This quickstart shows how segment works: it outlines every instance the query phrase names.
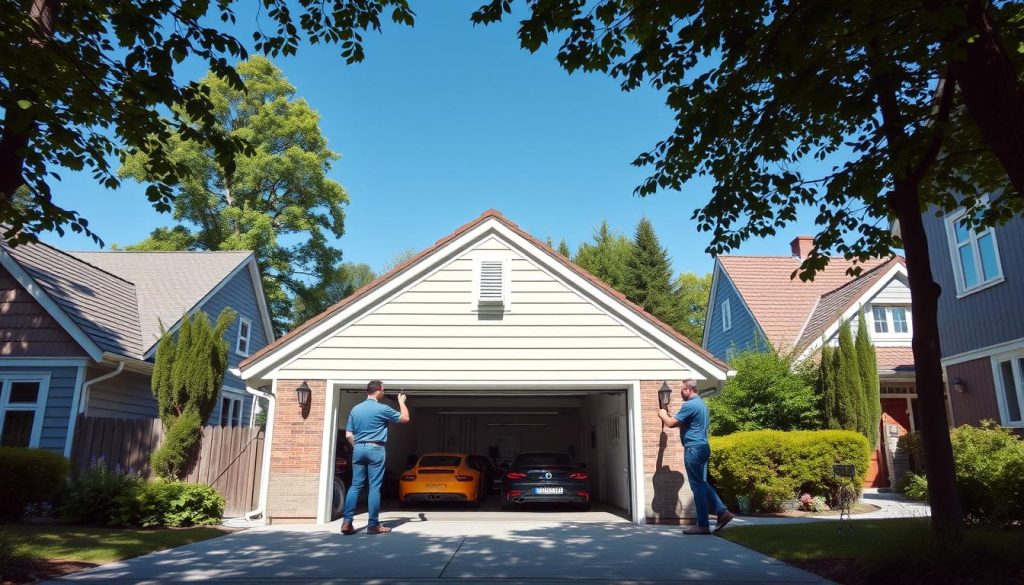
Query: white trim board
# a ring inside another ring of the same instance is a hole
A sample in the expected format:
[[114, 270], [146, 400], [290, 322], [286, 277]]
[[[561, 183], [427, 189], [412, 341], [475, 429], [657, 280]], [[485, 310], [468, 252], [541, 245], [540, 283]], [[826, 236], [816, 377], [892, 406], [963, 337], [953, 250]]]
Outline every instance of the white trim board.
[[669, 354], [688, 369], [695, 368], [708, 379], [723, 381], [727, 378], [727, 371], [635, 312], [632, 308], [545, 252], [494, 217], [489, 217], [410, 266], [402, 272], [308, 330], [242, 369], [243, 378], [247, 380], [264, 378], [338, 330], [351, 324], [401, 290], [424, 278], [489, 236], [497, 235], [508, 245], [555, 278], [566, 284], [611, 316], [616, 318]]
[[103, 351], [70, 317], [5, 250], [0, 249], [0, 263], [16, 280], [65, 330], [93, 360], [98, 362], [102, 360]]
[[1019, 349], [1024, 349], [1024, 338], [1019, 338], [1010, 341], [992, 345], [947, 357], [940, 360], [943, 367], [990, 357], [995, 354], [1013, 351]]

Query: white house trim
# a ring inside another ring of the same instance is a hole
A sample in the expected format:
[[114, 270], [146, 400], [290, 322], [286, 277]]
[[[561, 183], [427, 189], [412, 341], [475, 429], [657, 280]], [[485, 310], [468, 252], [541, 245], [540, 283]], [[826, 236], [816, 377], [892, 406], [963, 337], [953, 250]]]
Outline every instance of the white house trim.
[[64, 450], [64, 455], [67, 459], [71, 457], [77, 420], [79, 417], [79, 409], [82, 392], [82, 388], [86, 370], [86, 365], [80, 365], [77, 372], [69, 418], [67, 433]]
[[349, 324], [399, 291], [427, 275], [491, 234], [498, 234], [506, 243], [573, 288], [608, 313], [629, 324], [631, 328], [671, 353], [680, 362], [700, 369], [707, 378], [723, 381], [727, 378], [727, 371], [637, 313], [627, 305], [515, 232], [498, 219], [490, 217], [423, 257], [389, 280], [308, 330], [241, 369], [245, 380], [262, 378], [313, 346], [345, 325]]
[[1019, 338], [1014, 340], [977, 349], [947, 357], [940, 360], [943, 367], [990, 357], [996, 354], [1006, 353], [1021, 349], [1024, 349], [1024, 338]]
[[825, 340], [831, 338], [839, 328], [843, 322], [851, 318], [876, 295], [894, 278], [898, 275], [907, 276], [906, 269], [902, 263], [897, 263], [888, 270], [883, 277], [877, 281], [854, 302], [824, 331], [822, 335], [801, 352], [797, 359], [799, 361], [805, 360], [821, 347]]
[[[0, 416], [6, 417], [6, 413], [12, 411], [30, 411], [34, 413], [32, 429], [30, 433], [29, 448], [38, 448], [46, 414], [49, 387], [51, 380], [51, 373], [47, 371], [33, 372], [26, 371], [22, 372], [5, 372], [0, 375], [0, 391], [3, 395], [0, 405]], [[3, 388], [13, 381], [39, 381], [39, 388], [36, 401], [31, 407], [19, 406], [11, 406], [9, 402], [9, 392], [4, 392]], [[0, 431], [2, 431], [3, 419], [0, 419]]]
[[51, 315], [94, 361], [101, 361], [103, 352], [100, 348], [35, 281], [6, 251], [0, 249], [0, 263], [37, 302]]

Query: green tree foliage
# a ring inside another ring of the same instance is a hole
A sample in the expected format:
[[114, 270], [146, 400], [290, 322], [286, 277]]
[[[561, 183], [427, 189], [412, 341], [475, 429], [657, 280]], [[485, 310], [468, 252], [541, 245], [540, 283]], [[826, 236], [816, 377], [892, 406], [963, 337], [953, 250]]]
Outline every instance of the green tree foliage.
[[579, 246], [574, 262], [582, 268], [617, 290], [621, 292], [625, 291], [627, 279], [627, 264], [632, 253], [633, 243], [623, 234], [612, 231], [607, 221], [603, 221], [594, 234], [594, 244], [583, 243]]
[[561, 239], [557, 249], [560, 254], [564, 257], [570, 259], [572, 258], [571, 251], [569, 245], [565, 239]]
[[226, 307], [218, 317], [215, 326], [211, 324], [205, 312], [199, 311], [192, 316], [183, 318], [176, 337], [165, 330], [157, 348], [151, 387], [158, 404], [158, 414], [165, 428], [164, 442], [151, 456], [151, 467], [160, 477], [179, 478], [188, 470], [184, 468], [201, 438], [202, 427], [214, 409], [228, 365], [228, 344], [223, 335], [236, 318], [236, 312]]
[[391, 271], [415, 257], [418, 253], [415, 249], [409, 248], [392, 255], [392, 257], [384, 267], [382, 271], [385, 274]]
[[672, 284], [672, 274], [670, 260], [667, 251], [661, 246], [650, 221], [645, 216], [639, 222], [636, 228], [630, 255], [627, 260], [624, 286], [622, 290], [631, 301], [640, 306], [648, 313], [671, 325], [679, 320], [679, 313]]
[[[212, 159], [230, 175], [235, 169], [235, 156], [248, 150], [247, 136], [236, 135], [217, 118], [215, 99], [196, 83], [180, 81], [182, 62], [205, 62], [218, 80], [241, 92], [244, 81], [229, 63], [249, 57], [246, 45], [229, 32], [236, 27], [234, 8], [250, 4], [236, 0], [174, 2], [169, 0], [82, 0], [78, 1], [40, 0], [5, 3], [0, 13], [0, 28], [4, 33], [0, 53], [0, 225], [12, 226], [1, 234], [10, 242], [32, 240], [39, 231], [68, 228], [88, 233], [88, 221], [73, 210], [58, 206], [51, 200], [51, 184], [60, 169], [90, 170], [100, 185], [115, 189], [121, 184], [113, 171], [118, 153], [142, 154], [150, 161], [148, 174], [157, 177], [145, 193], [158, 210], [170, 211], [179, 182], [190, 180], [190, 168], [179, 164], [172, 155], [174, 141], [194, 142], [197, 149], [212, 151]], [[270, 56], [295, 54], [302, 41], [337, 44], [346, 63], [363, 61], [363, 32], [381, 30], [383, 17], [411, 27], [414, 15], [405, 0], [340, 0], [312, 1], [260, 0], [253, 49]]]
[[[846, 2], [643, 2], [636, 0], [525, 2], [529, 13], [518, 22], [520, 46], [534, 52], [554, 39], [561, 43], [556, 59], [568, 71], [598, 71], [619, 79], [625, 92], [648, 84], [663, 91], [677, 123], [672, 133], [633, 162], [654, 169], [636, 191], [641, 196], [665, 189], [679, 191], [693, 178], [708, 174], [715, 184], [710, 199], [693, 214], [698, 229], [713, 234], [707, 251], [716, 255], [737, 248], [748, 238], [772, 235], [804, 213], [816, 214], [815, 247], [798, 270], [808, 280], [836, 254], [859, 259], [886, 257], [902, 246], [906, 256], [915, 320], [914, 355], [924, 443], [933, 467], [929, 484], [933, 528], [940, 541], [956, 542], [964, 535], [945, 411], [937, 323], [938, 287], [934, 282], [921, 212], [933, 205], [945, 213], [963, 205], [982, 226], [1000, 223], [1024, 212], [1024, 149], [1019, 148], [1024, 117], [1024, 90], [1018, 76], [1024, 57], [1023, 5], [1018, 2], [920, 2], [913, 0]], [[490, 0], [470, 17], [474, 23], [495, 23], [512, 11], [512, 0]], [[807, 160], [827, 161], [829, 169], [800, 165]], [[893, 216], [900, 222], [899, 236], [888, 230]], [[982, 204], [981, 194], [1004, 193]]]
[[826, 344], [822, 346], [820, 357], [818, 378], [819, 390], [819, 398], [822, 410], [824, 427], [828, 429], [841, 429], [838, 414], [839, 400], [835, 376], [836, 372], [835, 352], [831, 346]]
[[690, 339], [698, 343], [703, 339], [708, 299], [709, 301], [712, 274], [708, 273], [702, 276], [691, 272], [684, 272], [679, 275], [675, 283], [675, 294], [677, 306], [676, 315], [677, 319], [671, 325]]
[[724, 435], [739, 431], [748, 431], [768, 429], [787, 431], [792, 430], [816, 430], [821, 428], [821, 417], [816, 390], [817, 378], [816, 368], [808, 362], [796, 363], [793, 356], [782, 355], [773, 350], [764, 352], [748, 351], [735, 355], [730, 365], [736, 370], [736, 375], [726, 381], [721, 394], [708, 400], [710, 412], [710, 432], [714, 435]]
[[864, 392], [858, 358], [851, 327], [848, 321], [844, 321], [840, 327], [837, 354], [838, 358], [835, 376], [839, 408], [836, 413], [841, 429], [862, 431], [861, 421], [863, 410], [863, 398]]
[[343, 299], [374, 280], [376, 275], [367, 263], [344, 263], [329, 272], [321, 286], [309, 289], [306, 293], [296, 299], [292, 307], [292, 327], [297, 326], [315, 316], [333, 304]]
[[868, 439], [873, 449], [877, 448], [878, 444], [881, 420], [880, 388], [875, 348], [870, 339], [868, 328], [863, 311], [860, 311], [858, 319], [858, 329], [855, 344], [861, 376], [863, 393], [862, 431]]
[[[329, 293], [339, 292], [336, 269], [343, 252], [328, 241], [344, 234], [344, 206], [350, 201], [344, 187], [326, 176], [339, 155], [329, 149], [319, 127], [319, 116], [306, 101], [295, 96], [296, 90], [273, 63], [261, 56], [238, 64], [237, 70], [246, 87], [243, 91], [211, 72], [199, 85], [210, 99], [211, 109], [206, 112], [229, 137], [246, 141], [251, 150], [235, 157], [234, 173], [227, 174], [219, 163], [217, 150], [201, 142], [170, 136], [162, 153], [176, 166], [190, 170], [173, 189], [175, 227], [155, 229], [148, 239], [131, 248], [143, 250], [255, 250], [271, 314], [278, 334], [301, 319], [291, 313], [292, 300], [300, 299], [303, 312], [315, 314], [341, 298]], [[126, 157], [119, 175], [155, 185], [164, 179], [149, 152], [138, 152]], [[179, 119], [194, 120], [189, 112], [177, 112]]]

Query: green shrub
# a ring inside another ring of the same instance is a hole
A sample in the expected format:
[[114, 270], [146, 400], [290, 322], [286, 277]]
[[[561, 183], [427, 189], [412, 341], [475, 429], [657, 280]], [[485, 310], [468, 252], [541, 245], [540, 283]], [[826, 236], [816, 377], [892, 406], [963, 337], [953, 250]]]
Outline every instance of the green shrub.
[[115, 518], [117, 524], [127, 526], [156, 527], [180, 527], [216, 524], [220, 522], [225, 504], [225, 499], [213, 487], [203, 484], [195, 484], [174, 480], [159, 479], [155, 481], [138, 485], [118, 498], [118, 512]]
[[10, 447], [0, 447], [0, 520], [12, 520], [21, 516], [29, 504], [45, 502], [54, 496], [63, 486], [70, 469], [68, 461], [62, 456], [45, 450]]
[[151, 465], [155, 473], [161, 477], [176, 478], [186, 471], [186, 466], [202, 439], [202, 434], [204, 418], [197, 412], [190, 410], [175, 418], [169, 416], [170, 422], [164, 421], [166, 433], [160, 447], [151, 454], [150, 459]]
[[920, 432], [911, 432], [900, 437], [897, 442], [897, 451], [907, 453], [910, 458], [911, 468], [916, 473], [925, 473], [925, 465], [924, 450]]
[[834, 476], [833, 464], [853, 464], [856, 471], [852, 486], [859, 492], [869, 465], [870, 449], [867, 439], [858, 432], [838, 431], [753, 431], [711, 438], [712, 455], [709, 468], [716, 485], [727, 504], [735, 505], [739, 496], [750, 497], [752, 511], [772, 512], [781, 510], [783, 502], [794, 499], [798, 493], [824, 497], [830, 506], [834, 506], [839, 488], [848, 481]]
[[918, 475], [912, 472], [908, 472], [904, 477], [901, 485], [897, 486], [897, 490], [902, 492], [909, 499], [917, 501], [927, 501], [928, 497], [928, 486], [927, 479], [923, 476]]
[[966, 520], [973, 523], [992, 523], [1000, 525], [1009, 525], [1024, 522], [1024, 442], [1009, 430], [999, 427], [994, 421], [983, 421], [980, 427], [965, 425], [954, 429], [951, 434], [957, 480], [957, 486]]
[[83, 523], [102, 526], [117, 525], [115, 518], [118, 513], [118, 499], [135, 488], [145, 483], [145, 479], [137, 474], [108, 469], [101, 460], [79, 474], [71, 483], [61, 507], [61, 516]]

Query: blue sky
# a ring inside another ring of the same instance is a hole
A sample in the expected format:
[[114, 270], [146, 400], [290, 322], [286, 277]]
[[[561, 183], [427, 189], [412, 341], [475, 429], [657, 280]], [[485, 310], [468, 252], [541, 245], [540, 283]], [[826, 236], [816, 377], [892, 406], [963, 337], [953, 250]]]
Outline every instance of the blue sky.
[[[670, 134], [674, 122], [659, 93], [648, 89], [623, 94], [615, 81], [600, 75], [568, 74], [558, 66], [550, 47], [532, 55], [518, 47], [515, 21], [474, 28], [467, 17], [483, 0], [414, 3], [418, 21], [413, 29], [386, 23], [382, 34], [367, 34], [367, 59], [361, 64], [346, 66], [333, 46], [303, 46], [296, 57], [275, 59], [302, 96], [320, 113], [322, 129], [331, 148], [342, 155], [330, 174], [350, 192], [345, 234], [339, 242], [347, 262], [366, 262], [379, 271], [400, 251], [423, 249], [491, 207], [539, 238], [566, 239], [574, 251], [580, 242], [591, 241], [594, 229], [606, 218], [614, 229], [631, 236], [636, 223], [646, 214], [672, 258], [676, 271], [709, 272], [713, 260], [703, 252], [710, 236], [697, 232], [689, 218], [693, 210], [708, 199], [713, 185], [709, 179], [694, 180], [680, 192], [664, 192], [642, 199], [631, 194], [647, 173], [630, 165], [635, 156]], [[107, 244], [130, 244], [145, 238], [154, 227], [173, 224], [171, 216], [153, 211], [138, 184], [127, 182], [115, 192], [95, 184], [88, 174], [66, 174], [64, 183], [53, 187], [58, 202], [82, 213]], [[815, 231], [809, 216], [773, 238], [747, 242], [739, 254], [787, 254], [792, 237]], [[42, 239], [65, 249], [95, 249], [97, 245], [73, 233], [61, 238], [55, 234]], [[182, 71], [183, 79], [201, 77], [206, 71], [196, 66]], [[241, 24], [254, 17], [239, 13]]]

